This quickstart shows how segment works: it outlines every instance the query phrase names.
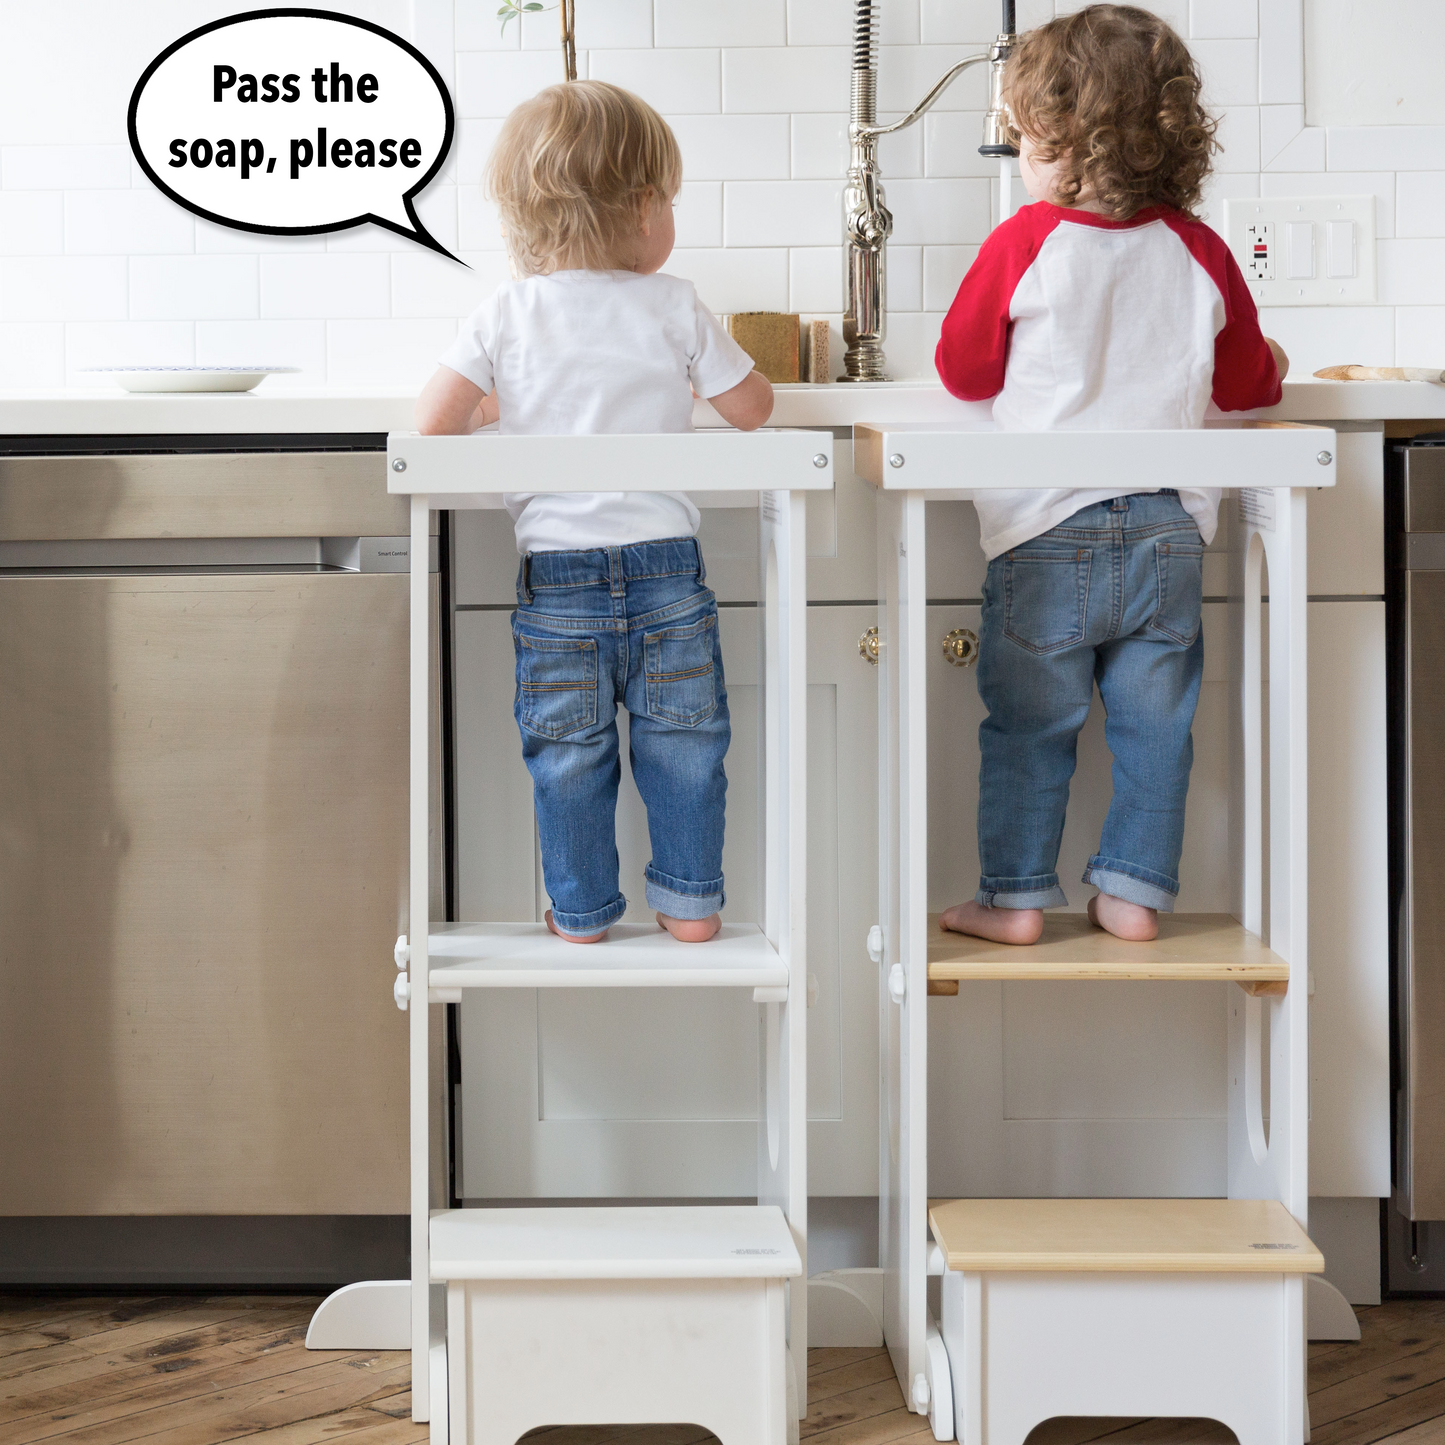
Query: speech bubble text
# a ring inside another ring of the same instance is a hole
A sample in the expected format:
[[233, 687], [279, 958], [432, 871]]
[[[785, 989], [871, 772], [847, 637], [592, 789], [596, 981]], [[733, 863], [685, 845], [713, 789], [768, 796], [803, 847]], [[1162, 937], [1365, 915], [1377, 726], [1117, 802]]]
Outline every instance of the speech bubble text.
[[228, 227], [263, 234], [310, 235], [347, 229], [370, 221], [451, 256], [417, 219], [413, 201], [443, 166], [455, 132], [451, 99], [437, 69], [408, 42], [372, 23], [326, 11], [280, 9], [245, 13], [206, 25], [175, 41], [148, 66], [132, 93], [128, 123], [132, 151], [153, 183], [187, 210]]

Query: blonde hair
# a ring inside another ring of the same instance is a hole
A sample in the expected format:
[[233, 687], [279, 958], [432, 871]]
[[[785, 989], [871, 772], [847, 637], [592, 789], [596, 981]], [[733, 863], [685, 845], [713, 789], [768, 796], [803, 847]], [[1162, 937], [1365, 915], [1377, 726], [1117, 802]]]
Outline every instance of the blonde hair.
[[1041, 162], [1064, 161], [1056, 195], [1067, 206], [1088, 190], [1109, 217], [1124, 221], [1148, 205], [1163, 204], [1192, 215], [1200, 203], [1202, 186], [1211, 169], [1217, 123], [1201, 105], [1202, 77], [1186, 45], [1165, 21], [1136, 7], [1099, 3], [1047, 23], [1026, 34], [1012, 52], [1006, 73], [1006, 94], [1014, 125], [1036, 144]]
[[550, 86], [512, 111], [504, 123], [488, 164], [484, 184], [500, 209], [507, 246], [516, 270], [524, 276], [556, 270], [559, 261], [587, 269], [614, 269], [648, 204], [670, 202], [681, 184], [682, 162], [676, 139], [660, 115], [637, 96], [607, 82], [584, 80]]

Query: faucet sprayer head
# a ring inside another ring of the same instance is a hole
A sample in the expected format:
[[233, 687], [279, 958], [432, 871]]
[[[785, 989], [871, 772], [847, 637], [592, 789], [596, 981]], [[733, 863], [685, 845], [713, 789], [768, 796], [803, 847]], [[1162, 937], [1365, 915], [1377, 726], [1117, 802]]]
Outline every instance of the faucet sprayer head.
[[1014, 5], [1011, 0], [1004, 0], [1004, 22], [1007, 29], [999, 35], [989, 51], [990, 79], [990, 94], [988, 110], [985, 115], [983, 142], [979, 148], [979, 154], [986, 157], [1017, 157], [1019, 152], [1011, 140], [1012, 120], [1004, 93], [1004, 73], [1007, 61], [1016, 38], [1012, 30]]

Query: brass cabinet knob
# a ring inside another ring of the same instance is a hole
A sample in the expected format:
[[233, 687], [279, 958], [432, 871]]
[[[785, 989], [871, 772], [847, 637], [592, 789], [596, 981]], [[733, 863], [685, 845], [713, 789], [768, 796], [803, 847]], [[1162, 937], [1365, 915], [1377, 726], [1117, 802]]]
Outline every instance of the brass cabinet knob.
[[952, 665], [964, 668], [970, 667], [978, 660], [979, 640], [976, 632], [966, 628], [956, 628], [947, 633], [942, 641], [943, 652], [948, 662]]
[[859, 653], [866, 661], [874, 666], [878, 665], [881, 643], [877, 626], [871, 626], [859, 638], [858, 643]]

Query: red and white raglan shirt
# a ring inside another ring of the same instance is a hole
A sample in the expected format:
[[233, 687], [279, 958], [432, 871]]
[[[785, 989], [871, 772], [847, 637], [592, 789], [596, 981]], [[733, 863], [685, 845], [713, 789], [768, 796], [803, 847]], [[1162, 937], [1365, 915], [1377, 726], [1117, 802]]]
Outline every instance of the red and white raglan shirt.
[[[946, 390], [963, 400], [994, 401], [993, 416], [1006, 431], [1199, 429], [1211, 398], [1220, 410], [1237, 411], [1278, 404], [1282, 394], [1277, 368], [1260, 330], [1255, 305], [1227, 245], [1209, 226], [1169, 207], [1153, 206], [1122, 222], [1041, 201], [1023, 208], [992, 232], [964, 280], [942, 327], [935, 363]], [[1121, 475], [1115, 488], [984, 491], [975, 494], [983, 549], [990, 559], [1051, 529], [1085, 506], [1124, 495], [1156, 491], [1171, 484], [1160, 476]], [[1180, 501], [1196, 521], [1206, 545], [1214, 537], [1219, 491], [1181, 488]]]

